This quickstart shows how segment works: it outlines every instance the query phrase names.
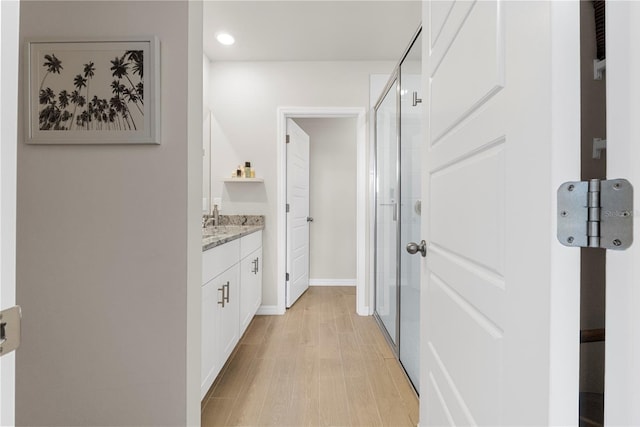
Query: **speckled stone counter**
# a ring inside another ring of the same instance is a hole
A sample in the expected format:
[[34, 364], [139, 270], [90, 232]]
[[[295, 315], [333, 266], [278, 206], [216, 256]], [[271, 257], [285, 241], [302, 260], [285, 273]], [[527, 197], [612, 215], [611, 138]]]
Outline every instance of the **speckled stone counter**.
[[255, 232], [264, 229], [264, 216], [226, 215], [220, 215], [220, 222], [223, 225], [213, 226], [208, 226], [203, 229], [203, 237], [202, 242], [203, 248], [203, 252], [207, 250]]

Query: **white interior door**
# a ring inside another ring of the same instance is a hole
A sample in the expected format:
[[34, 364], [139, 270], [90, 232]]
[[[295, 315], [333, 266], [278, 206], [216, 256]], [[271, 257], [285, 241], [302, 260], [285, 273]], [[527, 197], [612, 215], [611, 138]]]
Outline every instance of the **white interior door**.
[[579, 2], [444, 1], [423, 3], [424, 74], [426, 119], [424, 156], [422, 230], [429, 247], [422, 271], [421, 316], [421, 426], [442, 425], [576, 425], [578, 420], [579, 298], [579, 250], [562, 247], [555, 237], [556, 191], [562, 181], [579, 179], [580, 139], [579, 114]]
[[[19, 1], [1, 1], [0, 6], [0, 124], [0, 311], [15, 305], [15, 282], [16, 184], [17, 103], [19, 18]], [[15, 400], [15, 351], [0, 358], [0, 426], [14, 426]]]
[[289, 135], [289, 142], [287, 146], [287, 201], [289, 208], [287, 215], [287, 271], [289, 279], [286, 283], [286, 302], [287, 308], [292, 306], [295, 302], [309, 287], [309, 154], [309, 136], [291, 119], [287, 119], [287, 135]]
[[622, 178], [629, 180], [634, 187], [634, 243], [626, 251], [606, 251], [606, 329], [605, 354], [605, 425], [629, 426], [640, 425], [640, 323], [640, 225], [637, 220], [640, 213], [638, 195], [640, 191], [640, 101], [640, 84], [638, 77], [640, 70], [640, 2], [606, 2], [606, 30], [607, 138], [607, 179]]

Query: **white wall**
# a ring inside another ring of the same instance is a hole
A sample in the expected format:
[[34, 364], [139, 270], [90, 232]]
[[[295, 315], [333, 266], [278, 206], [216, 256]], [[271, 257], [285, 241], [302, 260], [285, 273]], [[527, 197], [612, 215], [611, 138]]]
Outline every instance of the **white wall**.
[[[18, 425], [183, 425], [199, 422], [198, 382], [199, 372], [199, 300], [201, 239], [198, 235], [201, 195], [201, 156], [201, 138], [202, 44], [201, 27], [189, 25], [190, 2], [32, 1], [21, 3], [21, 38], [79, 37], [157, 35], [161, 46], [161, 145], [115, 146], [51, 146], [25, 145], [20, 134], [18, 145], [17, 301], [23, 308], [23, 343], [17, 354], [16, 421]], [[189, 132], [190, 114], [196, 116], [196, 132]], [[200, 50], [196, 58], [187, 48], [189, 40]], [[200, 28], [199, 45], [193, 36]], [[199, 91], [188, 101], [189, 92]], [[20, 88], [24, 97], [24, 80]]]
[[355, 285], [356, 271], [356, 135], [357, 118], [299, 118], [294, 121], [310, 136], [310, 216], [315, 218], [310, 227], [310, 281], [322, 282], [324, 279], [352, 281]]
[[[277, 143], [285, 143], [276, 141], [277, 107], [362, 107], [366, 109], [369, 104], [369, 74], [390, 73], [396, 63], [390, 62], [220, 62], [211, 64], [211, 102], [213, 114], [212, 183], [212, 197], [222, 197], [224, 214], [265, 214], [266, 226], [263, 236], [264, 246], [263, 305], [272, 306], [277, 305], [277, 284], [283, 282], [276, 277], [276, 263]], [[243, 161], [252, 161], [257, 177], [264, 178], [264, 184], [221, 184], [220, 179], [231, 175], [231, 170]]]

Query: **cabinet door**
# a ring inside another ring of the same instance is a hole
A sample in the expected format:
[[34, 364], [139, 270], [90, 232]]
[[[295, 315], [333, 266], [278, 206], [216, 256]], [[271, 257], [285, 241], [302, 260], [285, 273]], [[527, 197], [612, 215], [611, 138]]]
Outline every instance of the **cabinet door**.
[[217, 334], [219, 322], [217, 318], [219, 313], [218, 303], [222, 301], [222, 288], [217, 277], [205, 284], [202, 288], [202, 305], [201, 316], [202, 320], [201, 335], [201, 398], [203, 398], [213, 382], [221, 367], [217, 353], [216, 346], [218, 339]]
[[224, 272], [215, 280], [218, 284], [217, 288], [225, 288], [225, 302], [224, 307], [217, 305], [218, 316], [217, 317], [217, 339], [216, 346], [219, 365], [222, 366], [230, 355], [239, 339], [239, 309], [240, 305], [239, 282], [239, 265], [235, 264], [234, 266]]
[[262, 284], [262, 250], [260, 247], [241, 260], [240, 267], [240, 273], [241, 283], [240, 290], [241, 294], [240, 303], [240, 334], [244, 333], [256, 312], [261, 302]]

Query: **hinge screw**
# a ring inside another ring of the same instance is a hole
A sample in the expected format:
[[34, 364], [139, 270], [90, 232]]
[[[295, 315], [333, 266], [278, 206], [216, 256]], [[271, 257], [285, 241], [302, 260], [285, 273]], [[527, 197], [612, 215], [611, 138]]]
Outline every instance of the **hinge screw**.
[[614, 246], [621, 246], [622, 242], [618, 239], [614, 239], [616, 240], [612, 240], [614, 241], [612, 242]]
[[573, 191], [575, 187], [572, 183], [571, 185], [568, 186], [568, 191]]
[[567, 211], [562, 211], [561, 214], [562, 217], [566, 217], [568, 215]]
[[620, 189], [621, 185], [620, 183], [615, 183], [613, 187], [617, 190]]
[[575, 238], [571, 236], [567, 238], [567, 242], [571, 244], [572, 242], [573, 244], [574, 239]]

